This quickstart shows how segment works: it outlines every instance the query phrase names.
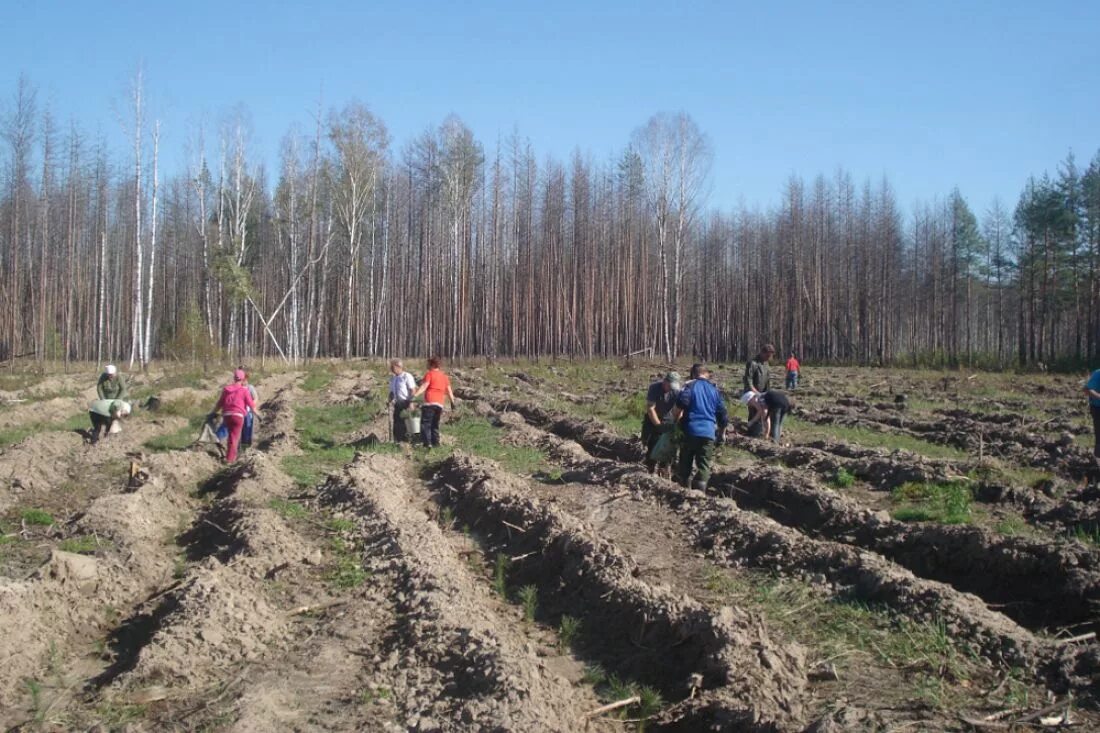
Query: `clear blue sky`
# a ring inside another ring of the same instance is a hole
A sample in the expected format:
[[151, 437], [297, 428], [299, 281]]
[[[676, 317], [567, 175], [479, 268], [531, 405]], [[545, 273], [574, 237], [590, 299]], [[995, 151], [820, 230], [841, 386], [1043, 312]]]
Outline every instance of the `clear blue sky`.
[[565, 160], [576, 147], [599, 161], [622, 149], [633, 130], [658, 110], [687, 110], [711, 138], [715, 152], [711, 206], [772, 205], [792, 172], [808, 178], [844, 166], [856, 179], [890, 177], [903, 207], [946, 194], [957, 184], [979, 216], [996, 195], [1011, 209], [1027, 176], [1053, 170], [1071, 148], [1083, 165], [1100, 149], [1100, 2], [968, 2], [957, 0], [835, 2], [380, 2], [178, 2], [6, 0], [0, 5], [0, 111], [8, 108], [18, 73], [26, 72], [62, 123], [74, 117], [87, 133], [105, 132], [122, 153], [119, 111], [137, 64], [144, 64], [152, 113], [163, 119], [166, 163], [182, 165], [184, 141], [201, 118], [213, 129], [238, 104], [251, 113], [254, 153], [274, 166], [280, 141], [293, 122], [307, 129], [321, 93], [326, 107], [356, 98], [367, 103], [388, 125], [396, 147], [452, 112], [464, 119], [491, 152], [497, 138], [517, 129], [538, 151]]

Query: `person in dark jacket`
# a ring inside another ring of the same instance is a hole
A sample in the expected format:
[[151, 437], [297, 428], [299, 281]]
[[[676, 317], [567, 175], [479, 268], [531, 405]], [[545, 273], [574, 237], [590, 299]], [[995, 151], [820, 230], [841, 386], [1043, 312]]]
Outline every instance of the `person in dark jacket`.
[[769, 390], [760, 396], [758, 400], [762, 405], [763, 409], [758, 412], [749, 425], [750, 433], [752, 432], [753, 423], [758, 421], [764, 424], [763, 430], [757, 431], [761, 436], [766, 432], [772, 442], [780, 442], [782, 431], [782, 425], [785, 417], [795, 406], [795, 400], [784, 392], [780, 390]]
[[[646, 401], [646, 411], [642, 424], [641, 435], [646, 447], [645, 464], [649, 473], [655, 473], [659, 464], [652, 457], [653, 451], [662, 435], [675, 429], [675, 425], [671, 414], [682, 387], [680, 375], [674, 371], [670, 371], [660, 380], [652, 383], [647, 390]], [[672, 461], [668, 465], [675, 463], [674, 456]]]
[[709, 479], [715, 446], [722, 443], [725, 430], [728, 424], [728, 413], [723, 399], [717, 387], [711, 382], [709, 369], [705, 365], [697, 364], [692, 367], [693, 380], [688, 382], [680, 393], [673, 411], [674, 420], [681, 423], [684, 434], [676, 479], [682, 485], [705, 491]]
[[[765, 344], [755, 358], [746, 363], [745, 371], [743, 377], [743, 392], [751, 392], [757, 394], [762, 394], [770, 388], [770, 378], [769, 363], [770, 359], [775, 353], [775, 347], [771, 344]], [[764, 426], [758, 422], [753, 422], [756, 413], [750, 403], [746, 401], [748, 408], [748, 418], [752, 427], [749, 433], [750, 437], [761, 437]]]

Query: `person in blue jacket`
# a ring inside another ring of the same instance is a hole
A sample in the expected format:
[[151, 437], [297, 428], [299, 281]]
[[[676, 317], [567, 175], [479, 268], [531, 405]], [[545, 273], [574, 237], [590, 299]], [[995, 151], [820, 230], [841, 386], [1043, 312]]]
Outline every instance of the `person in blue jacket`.
[[[682, 485], [705, 491], [710, 476], [715, 447], [723, 442], [723, 436], [728, 423], [728, 415], [725, 403], [717, 387], [711, 382], [709, 369], [704, 364], [694, 364], [691, 371], [691, 380], [686, 383], [679, 396], [674, 411], [674, 419], [681, 424], [684, 435], [676, 479]], [[693, 481], [691, 476], [694, 467], [695, 473]]]
[[1089, 408], [1093, 423], [1094, 431], [1094, 456], [1100, 463], [1100, 369], [1093, 371], [1086, 383], [1084, 389], [1088, 396]]

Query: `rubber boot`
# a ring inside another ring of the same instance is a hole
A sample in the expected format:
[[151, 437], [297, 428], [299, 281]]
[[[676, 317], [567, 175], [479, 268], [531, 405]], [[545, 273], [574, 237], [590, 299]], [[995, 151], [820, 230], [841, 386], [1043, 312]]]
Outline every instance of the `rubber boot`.
[[696, 480], [691, 483], [691, 488], [701, 492], [705, 492], [707, 487], [707, 482], [705, 481]]
[[648, 459], [644, 461], [646, 469], [649, 474], [654, 474], [656, 469], [656, 462]]

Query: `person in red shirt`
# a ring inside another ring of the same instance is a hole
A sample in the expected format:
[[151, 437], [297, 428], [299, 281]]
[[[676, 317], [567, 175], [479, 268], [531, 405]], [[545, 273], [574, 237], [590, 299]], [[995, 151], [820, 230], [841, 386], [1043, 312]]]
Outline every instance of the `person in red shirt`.
[[799, 378], [800, 364], [794, 352], [791, 352], [786, 363], [786, 389], [791, 390], [796, 389]]
[[452, 410], [456, 403], [449, 378], [441, 369], [441, 358], [433, 355], [428, 362], [428, 370], [413, 396], [414, 398], [424, 395], [424, 404], [421, 410], [421, 434], [423, 445], [427, 448], [438, 447], [440, 443], [440, 435], [439, 428], [445, 405], [445, 400], [449, 400]]
[[233, 463], [236, 459], [246, 415], [249, 409], [258, 417], [258, 408], [249, 388], [245, 383], [246, 375], [244, 371], [238, 368], [233, 374], [234, 382], [224, 387], [212, 414], [213, 416], [220, 412], [222, 416], [223, 422], [228, 430], [228, 446], [226, 456], [227, 463]]

